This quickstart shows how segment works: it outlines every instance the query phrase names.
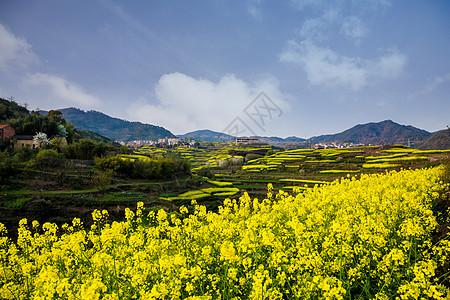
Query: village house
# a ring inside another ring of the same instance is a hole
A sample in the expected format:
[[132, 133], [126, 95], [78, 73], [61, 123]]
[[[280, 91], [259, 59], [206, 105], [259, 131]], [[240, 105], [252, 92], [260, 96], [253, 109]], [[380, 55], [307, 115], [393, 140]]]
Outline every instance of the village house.
[[0, 125], [0, 141], [3, 141], [12, 139], [13, 136], [15, 136], [15, 131], [13, 127], [9, 125]]
[[18, 148], [27, 147], [27, 146], [33, 149], [38, 148], [39, 146], [34, 140], [34, 139], [33, 135], [14, 135], [12, 139], [12, 143], [14, 148]]

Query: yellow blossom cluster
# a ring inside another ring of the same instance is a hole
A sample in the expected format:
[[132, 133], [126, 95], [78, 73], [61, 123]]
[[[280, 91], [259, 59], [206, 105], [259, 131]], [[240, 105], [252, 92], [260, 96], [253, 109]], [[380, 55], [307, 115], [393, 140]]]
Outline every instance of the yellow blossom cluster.
[[449, 236], [437, 241], [431, 238], [438, 225], [433, 206], [448, 187], [440, 181], [442, 168], [421, 170], [393, 172], [385, 174], [364, 175], [358, 180], [350, 176], [340, 181], [307, 190], [294, 196], [281, 191], [276, 195], [270, 183], [266, 199], [252, 199], [246, 194], [238, 200], [226, 199], [217, 212], [208, 211], [194, 201], [192, 208], [181, 207], [179, 214], [170, 214], [163, 210], [156, 212], [144, 208], [139, 202], [136, 211], [126, 209], [126, 221], [109, 223], [107, 211], [93, 211], [94, 225], [88, 231], [78, 219], [59, 228], [55, 224], [21, 221], [17, 242], [4, 237], [7, 229], [0, 223], [0, 299], [449, 299], [449, 290], [441, 283], [449, 277], [445, 270], [445, 264], [450, 254]]

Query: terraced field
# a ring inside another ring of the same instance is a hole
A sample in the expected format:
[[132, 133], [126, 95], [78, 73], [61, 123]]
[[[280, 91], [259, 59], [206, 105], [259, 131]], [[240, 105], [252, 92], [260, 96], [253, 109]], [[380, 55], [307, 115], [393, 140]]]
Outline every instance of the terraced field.
[[[301, 191], [318, 185], [322, 185], [344, 177], [354, 176], [358, 177], [362, 174], [384, 172], [388, 170], [412, 169], [435, 164], [449, 157], [450, 151], [446, 150], [432, 150], [422, 151], [402, 146], [387, 148], [373, 146], [354, 148], [330, 149], [303, 149], [285, 150], [265, 145], [259, 146], [238, 147], [232, 144], [224, 144], [216, 143], [200, 149], [192, 148], [176, 148], [168, 150], [152, 147], [143, 147], [132, 155], [123, 155], [124, 159], [144, 159], [148, 157], [174, 155], [190, 160], [194, 177], [200, 180], [202, 188], [215, 186], [220, 187], [237, 188], [240, 192], [233, 192], [236, 197], [246, 192], [251, 196], [257, 197], [266, 193], [268, 184], [272, 183], [275, 191]], [[217, 200], [217, 195], [194, 194], [190, 198], [203, 202]], [[161, 197], [160, 199], [171, 201], [185, 200], [190, 197], [185, 193], [173, 194], [169, 197]], [[229, 194], [225, 191], [224, 196]]]
[[[368, 147], [340, 149], [304, 149], [286, 150], [270, 146], [238, 146], [231, 144], [209, 143], [200, 148], [177, 148], [169, 149], [150, 147], [141, 148], [130, 154], [121, 154], [123, 160], [148, 160], [152, 158], [174, 156], [188, 160], [191, 166], [192, 176], [165, 180], [139, 180], [99, 173], [91, 165], [80, 166], [59, 171], [37, 171], [28, 173], [27, 186], [20, 186], [3, 192], [1, 205], [2, 222], [10, 228], [17, 228], [18, 216], [25, 216], [42, 220], [49, 220], [62, 224], [77, 216], [87, 223], [91, 220], [90, 213], [94, 208], [109, 209], [111, 219], [119, 220], [123, 218], [124, 209], [142, 201], [148, 208], [157, 210], [161, 208], [171, 211], [177, 211], [181, 205], [187, 205], [194, 199], [214, 212], [226, 197], [237, 199], [246, 193], [251, 197], [266, 197], [268, 183], [272, 184], [275, 194], [282, 190], [287, 192], [300, 193], [315, 186], [320, 186], [343, 177], [358, 177], [368, 173], [382, 173], [388, 170], [412, 169], [436, 165], [449, 158], [450, 151], [423, 151], [402, 147], [383, 148], [379, 147]], [[67, 183], [75, 188], [70, 189], [64, 188]]]

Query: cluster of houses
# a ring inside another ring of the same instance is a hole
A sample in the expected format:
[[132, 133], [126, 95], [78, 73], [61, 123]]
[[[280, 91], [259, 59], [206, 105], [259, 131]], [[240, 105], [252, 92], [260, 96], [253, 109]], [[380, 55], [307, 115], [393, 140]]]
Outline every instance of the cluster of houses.
[[[315, 149], [325, 149], [340, 148], [357, 147], [362, 146], [366, 146], [366, 144], [361, 144], [347, 143], [327, 142], [329, 143], [315, 143], [314, 146]], [[372, 146], [370, 143], [369, 146]]]
[[[172, 146], [176, 145], [184, 147], [193, 147], [196, 145], [197, 141], [193, 139], [181, 139], [177, 137], [164, 137], [157, 140], [135, 140], [126, 142], [120, 141], [119, 142], [121, 145], [130, 147], [137, 148], [145, 146], [157, 146], [161, 147]], [[242, 145], [259, 144], [259, 138], [255, 137], [247, 138], [248, 137], [236, 138], [235, 145]]]
[[16, 131], [15, 130], [12, 126], [8, 125], [0, 125], [0, 141], [4, 142], [6, 141], [10, 141], [13, 147], [16, 148], [26, 147], [27, 146], [33, 149], [39, 147], [39, 144], [35, 142], [34, 137], [33, 135], [16, 135]]
[[238, 145], [245, 145], [258, 144], [259, 142], [259, 138], [255, 137], [237, 137], [236, 140], [235, 144]]
[[125, 142], [122, 141], [118, 143], [122, 144], [120, 145], [136, 148], [146, 146], [158, 146], [162, 147], [179, 145], [182, 146], [189, 147], [193, 147], [197, 141], [193, 140], [183, 140], [178, 137], [163, 137], [165, 138], [160, 138], [157, 140], [136, 140]]

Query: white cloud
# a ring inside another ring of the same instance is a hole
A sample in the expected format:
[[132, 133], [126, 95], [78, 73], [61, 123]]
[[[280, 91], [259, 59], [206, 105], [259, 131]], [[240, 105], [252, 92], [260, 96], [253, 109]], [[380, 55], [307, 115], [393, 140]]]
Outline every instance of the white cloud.
[[[312, 17], [304, 21], [299, 31], [302, 38], [316, 42], [323, 42], [332, 37], [339, 35], [343, 36], [357, 45], [368, 35], [369, 29], [367, 25], [363, 20], [369, 15], [377, 14], [390, 6], [390, 2], [386, 0], [291, 0], [291, 4], [298, 10], [303, 10], [308, 9], [308, 15]], [[352, 14], [347, 13], [351, 10]]]
[[63, 78], [55, 75], [42, 73], [33, 73], [26, 76], [24, 80], [24, 84], [25, 88], [33, 88], [36, 92], [36, 97], [42, 98], [42, 104], [48, 106], [53, 107], [57, 105], [60, 107], [71, 106], [75, 105], [84, 108], [91, 108], [99, 106], [100, 100], [96, 97], [89, 94], [83, 90], [83, 88], [74, 83], [70, 82]]
[[351, 16], [344, 19], [342, 26], [339, 32], [343, 34], [349, 39], [357, 42], [363, 38], [367, 35], [369, 30], [368, 29], [364, 22], [358, 17], [354, 16]]
[[262, 11], [260, 7], [262, 0], [249, 0], [247, 3], [247, 10], [251, 17], [258, 21], [261, 21], [263, 17], [263, 15]]
[[288, 42], [285, 50], [281, 53], [279, 58], [281, 62], [292, 64], [303, 69], [309, 82], [313, 85], [322, 85], [330, 87], [343, 87], [357, 91], [367, 86], [372, 85], [382, 80], [398, 78], [401, 74], [407, 61], [407, 57], [394, 49], [389, 49], [378, 57], [364, 58], [357, 56], [346, 56], [330, 48], [336, 39], [344, 37], [358, 46], [369, 35], [369, 28], [364, 21], [365, 16], [376, 14], [390, 6], [390, 1], [385, 0], [291, 0], [291, 5], [300, 10], [308, 10], [308, 15], [315, 17], [304, 20], [298, 32], [299, 36]]
[[185, 133], [189, 131], [201, 129], [210, 129], [218, 131], [222, 130], [239, 115], [243, 113], [244, 108], [251, 103], [260, 92], [264, 92], [282, 109], [287, 107], [286, 98], [279, 90], [277, 80], [270, 76], [266, 76], [249, 84], [232, 74], [224, 76], [217, 83], [204, 79], [197, 79], [181, 73], [171, 73], [162, 76], [155, 88], [155, 93], [158, 103], [154, 104], [148, 103], [145, 99], [141, 99], [131, 104], [127, 112], [131, 119], [163, 126], [176, 133]]
[[0, 70], [5, 76], [2, 82], [8, 88], [0, 87], [0, 91], [3, 95], [7, 92], [12, 95], [21, 94], [27, 98], [34, 104], [39, 103], [40, 108], [51, 108], [69, 106], [78, 106], [82, 108], [91, 108], [96, 107], [100, 104], [100, 100], [84, 91], [82, 87], [61, 77], [56, 75], [36, 72], [32, 73], [29, 68], [33, 64], [39, 63], [39, 59], [37, 55], [33, 53], [31, 45], [24, 39], [17, 37], [12, 33], [4, 25], [0, 24]]
[[324, 18], [312, 18], [314, 19], [309, 19], [305, 21], [300, 29], [300, 32], [301, 36], [307, 39], [312, 40], [323, 40], [327, 37], [327, 33], [328, 33], [327, 29], [329, 25], [327, 20]]
[[350, 2], [361, 10], [366, 12], [383, 11], [391, 6], [392, 1], [388, 0], [351, 0]]
[[[325, 1], [321, 0], [292, 0], [290, 1], [292, 5], [292, 6], [296, 8], [297, 9], [302, 10], [308, 7], [319, 8], [323, 7]], [[330, 4], [332, 3], [330, 2], [329, 2]]]
[[305, 39], [317, 42], [325, 40], [339, 33], [352, 42], [359, 43], [362, 39], [366, 37], [369, 32], [367, 25], [362, 20], [360, 17], [354, 15], [345, 17], [342, 14], [339, 8], [334, 9], [330, 8], [318, 17], [305, 20], [302, 25], [299, 31], [300, 35]]
[[419, 96], [430, 93], [434, 91], [440, 87], [443, 83], [450, 82], [450, 73], [448, 73], [442, 76], [437, 76], [429, 80], [427, 84], [426, 84], [416, 91], [408, 95], [408, 99], [411, 99], [416, 97]]
[[4, 25], [0, 23], [0, 71], [7, 71], [11, 67], [15, 66], [19, 66], [23, 67], [33, 63], [37, 63], [39, 61], [37, 56], [32, 52], [30, 43], [29, 45], [26, 40], [17, 37], [8, 30]]
[[407, 63], [407, 59], [406, 55], [399, 53], [394, 49], [389, 49], [386, 55], [382, 56], [374, 61], [368, 61], [367, 65], [370, 69], [372, 77], [382, 79], [393, 79], [397, 78], [402, 74], [404, 67]]
[[446, 82], [450, 82], [450, 73], [445, 74], [447, 75], [442, 76], [438, 76], [432, 79], [423, 89], [429, 92], [436, 90], [439, 86]]
[[382, 10], [383, 9], [390, 6], [391, 4], [389, 0], [290, 0], [291, 4], [295, 9], [303, 10], [307, 8], [318, 9], [316, 10], [326, 11], [330, 9], [334, 9], [338, 8], [343, 10], [349, 7], [349, 6], [356, 7], [361, 10], [370, 11]]
[[360, 89], [379, 80], [391, 79], [396, 78], [401, 74], [406, 63], [406, 56], [395, 51], [391, 50], [383, 56], [376, 59], [365, 59], [357, 57], [348, 57], [340, 55], [328, 48], [320, 47], [309, 41], [305, 41], [298, 43], [294, 41], [290, 41], [286, 50], [281, 53], [279, 61], [292, 64], [300, 67], [305, 71], [308, 81], [314, 85], [323, 85], [331, 87], [345, 87], [355, 91]]

